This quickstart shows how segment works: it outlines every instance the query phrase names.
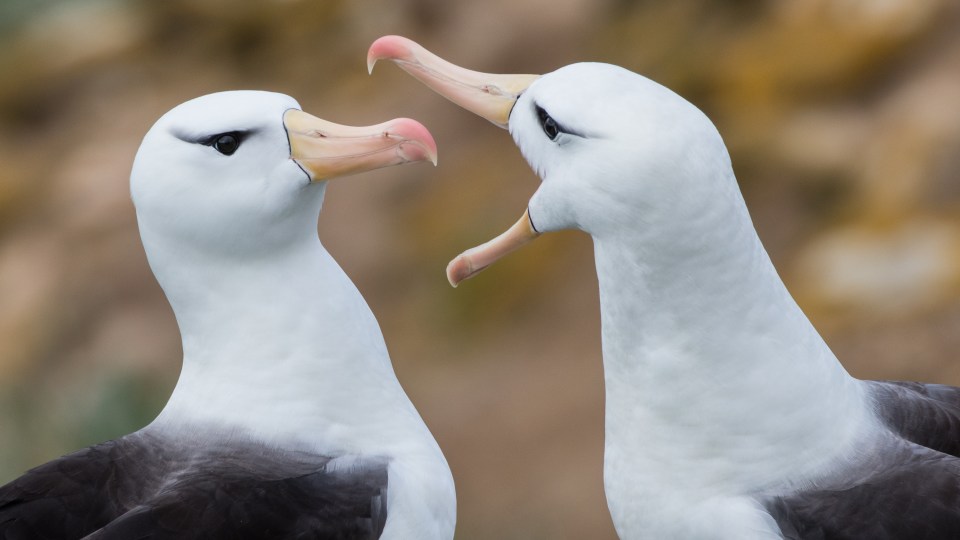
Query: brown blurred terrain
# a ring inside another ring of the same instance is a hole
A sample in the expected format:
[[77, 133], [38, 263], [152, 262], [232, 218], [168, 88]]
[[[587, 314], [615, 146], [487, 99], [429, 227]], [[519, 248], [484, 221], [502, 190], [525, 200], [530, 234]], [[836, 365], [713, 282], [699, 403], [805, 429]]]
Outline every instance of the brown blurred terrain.
[[398, 375], [443, 448], [456, 478], [459, 504], [458, 539], [614, 538], [601, 489], [603, 396], [596, 283], [589, 239], [577, 233], [550, 234], [454, 291], [442, 275], [448, 258], [502, 231], [521, 213], [537, 182], [505, 133], [433, 95], [389, 63], [366, 75], [366, 47], [381, 34], [403, 34], [465, 66], [496, 72], [545, 72], [575, 61], [592, 60], [621, 64], [676, 89], [712, 117], [729, 145], [740, 182], [761, 237], [791, 290], [850, 372], [861, 378], [913, 379], [960, 385], [960, 3], [949, 0], [805, 0], [761, 1], [491, 0], [476, 3], [433, 0], [118, 1], [6, 0], [0, 7], [0, 284], [0, 482], [57, 455], [142, 427], [160, 410], [179, 373], [180, 343], [174, 319], [142, 255], [127, 183], [132, 158], [144, 133], [160, 114], [188, 98], [224, 89], [255, 88], [290, 93], [311, 113], [342, 123], [367, 124], [398, 116], [416, 117], [431, 129], [440, 146], [440, 165], [391, 168], [331, 184], [319, 228], [321, 238], [364, 294], [382, 324]]

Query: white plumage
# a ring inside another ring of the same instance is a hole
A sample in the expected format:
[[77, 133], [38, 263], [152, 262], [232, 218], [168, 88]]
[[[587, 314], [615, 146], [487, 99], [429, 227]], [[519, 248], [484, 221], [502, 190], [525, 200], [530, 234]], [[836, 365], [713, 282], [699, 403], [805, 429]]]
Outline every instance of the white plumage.
[[[146, 135], [132, 168], [131, 187], [144, 249], [176, 316], [183, 340], [183, 370], [172, 396], [155, 421], [141, 431], [43, 465], [0, 490], [0, 537], [65, 537], [101, 530], [98, 537], [175, 537], [452, 539], [456, 500], [452, 476], [441, 451], [396, 378], [377, 322], [362, 296], [319, 241], [316, 228], [328, 179], [387, 165], [435, 159], [435, 144], [424, 126], [405, 118], [366, 128], [339, 126], [302, 113], [293, 98], [266, 92], [226, 92], [190, 100], [164, 115]], [[90, 477], [90, 486], [70, 484], [76, 477]]]
[[454, 66], [402, 37], [386, 36], [371, 45], [367, 63], [389, 58], [442, 95], [501, 126], [505, 124], [525, 158], [542, 181], [521, 220], [503, 235], [457, 257], [447, 268], [454, 286], [543, 232], [579, 228], [593, 237], [600, 293], [606, 397], [604, 484], [613, 521], [621, 538], [724, 539], [919, 538], [946, 540], [960, 535], [960, 389], [935, 385], [859, 381], [846, 372], [785, 288], [756, 233], [739, 190], [725, 145], [715, 127], [701, 111], [662, 85], [617, 66], [594, 63], [573, 64], [542, 76], [487, 75]]

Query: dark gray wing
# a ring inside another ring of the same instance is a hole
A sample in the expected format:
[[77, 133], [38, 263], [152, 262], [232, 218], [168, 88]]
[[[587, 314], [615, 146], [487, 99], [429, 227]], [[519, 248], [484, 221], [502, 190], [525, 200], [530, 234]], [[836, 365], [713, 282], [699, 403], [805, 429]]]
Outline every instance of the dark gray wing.
[[386, 517], [386, 467], [377, 467], [347, 472], [330, 472], [321, 470], [298, 476], [283, 478], [230, 468], [215, 467], [210, 471], [187, 474], [153, 498], [110, 523], [101, 530], [89, 536], [91, 540], [118, 539], [192, 539], [215, 538], [260, 539], [377, 539], [382, 532]]
[[62, 457], [35, 468], [0, 488], [0, 539], [50, 539], [77, 538], [98, 529], [123, 512], [156, 483], [145, 464], [162, 462], [149, 446], [133, 444], [124, 438], [94, 446]]
[[942, 385], [907, 382], [889, 382], [867, 381], [876, 406], [877, 414], [893, 432], [907, 440], [950, 455], [960, 457], [960, 388]]
[[379, 458], [365, 459], [346, 469], [329, 468], [332, 458], [282, 450], [248, 442], [175, 444], [155, 436], [135, 434], [63, 457], [36, 468], [0, 489], [0, 540], [88, 538], [95, 539], [232, 538], [241, 539], [375, 539], [381, 535], [386, 519], [387, 461]]
[[771, 498], [766, 501], [766, 508], [778, 523], [785, 538], [792, 540], [960, 540], [960, 460], [917, 445], [900, 442], [898, 450], [883, 453], [867, 459], [875, 461], [829, 479], [831, 485]]
[[891, 431], [882, 449], [862, 449], [863, 463], [826, 481], [829, 485], [768, 499], [767, 508], [780, 526], [786, 538], [795, 540], [886, 539], [918, 539], [937, 540], [960, 539], [960, 458], [960, 389], [948, 386], [907, 382], [884, 382], [866, 381], [877, 416]]

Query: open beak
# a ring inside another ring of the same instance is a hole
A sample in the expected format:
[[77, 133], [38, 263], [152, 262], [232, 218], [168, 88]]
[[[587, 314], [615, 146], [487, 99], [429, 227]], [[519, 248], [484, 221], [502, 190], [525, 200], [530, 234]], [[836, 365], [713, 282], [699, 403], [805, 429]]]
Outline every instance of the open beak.
[[368, 69], [371, 73], [376, 62], [382, 59], [389, 59], [433, 90], [462, 107], [490, 121], [501, 128], [506, 128], [510, 113], [519, 96], [540, 75], [509, 75], [491, 74], [473, 71], [455, 65], [442, 59], [411, 40], [398, 36], [385, 36], [375, 41], [369, 48], [367, 58]]
[[398, 164], [421, 161], [429, 161], [437, 165], [437, 149], [435, 141], [427, 129], [420, 123], [410, 119], [402, 118], [375, 125], [363, 127], [345, 126], [321, 119], [296, 109], [290, 109], [284, 113], [283, 122], [287, 132], [291, 156], [309, 176], [312, 183]]
[[[398, 36], [385, 36], [375, 41], [368, 50], [367, 61], [369, 72], [378, 60], [384, 59], [391, 60], [414, 77], [447, 99], [503, 128], [507, 128], [510, 114], [520, 96], [540, 75], [505, 75], [476, 72], [455, 65], [442, 59], [411, 40]], [[523, 213], [519, 221], [501, 235], [481, 245], [468, 250], [454, 258], [447, 266], [447, 278], [455, 288], [462, 281], [475, 275], [505, 255], [531, 241], [540, 234], [534, 227], [527, 212]]]

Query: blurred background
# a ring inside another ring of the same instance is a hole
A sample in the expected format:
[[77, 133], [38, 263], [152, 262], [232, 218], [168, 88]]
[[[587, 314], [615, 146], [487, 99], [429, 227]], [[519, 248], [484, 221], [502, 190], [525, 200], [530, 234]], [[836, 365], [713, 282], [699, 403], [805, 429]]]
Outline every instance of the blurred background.
[[593, 60], [620, 64], [670, 86], [705, 111], [723, 133], [758, 232], [792, 292], [851, 373], [860, 378], [924, 380], [960, 385], [960, 3], [950, 0], [629, 1], [625, 0], [280, 0], [257, 2], [234, 0], [4, 0], [0, 5], [0, 262], [0, 484], [42, 461], [142, 427], [161, 409], [179, 374], [181, 350], [174, 318], [145, 262], [128, 193], [128, 172], [140, 139], [156, 118], [181, 101], [209, 92], [246, 87], [292, 94], [312, 114], [342, 123], [368, 124], [399, 116], [416, 117], [431, 129], [441, 148], [438, 169], [421, 164], [382, 170], [330, 185], [319, 227], [321, 239], [358, 285], [380, 320], [399, 378], [442, 446], [456, 477], [459, 504], [458, 539], [614, 538], [602, 489], [603, 399], [597, 292], [590, 242], [583, 233], [550, 234], [455, 290], [443, 278], [448, 259], [502, 231], [518, 217], [538, 183], [504, 132], [444, 101], [386, 62], [368, 77], [364, 55], [371, 41], [384, 34], [405, 34], [460, 65], [492, 72], [546, 72], [576, 61]]

